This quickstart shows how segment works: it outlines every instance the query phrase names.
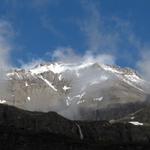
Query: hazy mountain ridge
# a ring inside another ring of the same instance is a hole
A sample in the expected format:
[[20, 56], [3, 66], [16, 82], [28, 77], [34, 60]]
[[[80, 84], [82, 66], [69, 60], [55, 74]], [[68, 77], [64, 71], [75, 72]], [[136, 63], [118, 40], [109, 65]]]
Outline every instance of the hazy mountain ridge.
[[114, 107], [130, 103], [144, 102], [148, 94], [149, 83], [142, 79], [136, 72], [131, 69], [127, 68], [121, 68], [117, 66], [113, 66], [89, 62], [87, 63], [77, 64], [54, 63], [40, 64], [32, 68], [24, 69], [18, 69], [10, 71], [7, 75], [7, 80], [5, 80], [6, 83], [7, 93], [1, 93], [2, 100], [8, 104], [14, 105], [21, 108], [34, 111], [56, 111], [60, 114], [71, 119], [77, 118], [78, 119], [88, 119], [86, 118], [81, 118], [79, 113], [83, 110], [87, 110], [96, 111], [102, 109], [106, 109], [110, 107]]

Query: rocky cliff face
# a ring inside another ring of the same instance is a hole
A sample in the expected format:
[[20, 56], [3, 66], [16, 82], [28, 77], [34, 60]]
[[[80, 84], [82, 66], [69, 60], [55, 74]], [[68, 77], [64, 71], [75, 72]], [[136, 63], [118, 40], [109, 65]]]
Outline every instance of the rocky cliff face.
[[[89, 119], [86, 114], [87, 110], [94, 115], [89, 118], [98, 119], [95, 115], [98, 112], [109, 110], [113, 110], [113, 108], [118, 108], [115, 110], [118, 110], [129, 104], [143, 103], [147, 97], [149, 93], [149, 83], [145, 81], [131, 69], [118, 67], [95, 63], [71, 64], [55, 63], [53, 64], [50, 63], [46, 64], [41, 64], [32, 68], [19, 70], [13, 70], [7, 73], [7, 78], [1, 82], [2, 87], [6, 87], [0, 91], [0, 102], [8, 104], [13, 105], [26, 110], [47, 112], [50, 111], [55, 111], [64, 116], [70, 119], [78, 119], [85, 120]], [[126, 110], [130, 112], [133, 110]]]
[[11, 149], [20, 150], [48, 150], [46, 149], [58, 150], [62, 149], [69, 150], [85, 150], [112, 149], [120, 149], [124, 150], [131, 149], [149, 149], [150, 143], [150, 126], [138, 125], [134, 125], [130, 123], [110, 123], [107, 121], [93, 121], [95, 122], [87, 121], [71, 121], [62, 117], [56, 113], [52, 112], [45, 113], [37, 112], [31, 112], [18, 109], [14, 107], [4, 105], [0, 105], [0, 149], [3, 150], [7, 149], [7, 150]]

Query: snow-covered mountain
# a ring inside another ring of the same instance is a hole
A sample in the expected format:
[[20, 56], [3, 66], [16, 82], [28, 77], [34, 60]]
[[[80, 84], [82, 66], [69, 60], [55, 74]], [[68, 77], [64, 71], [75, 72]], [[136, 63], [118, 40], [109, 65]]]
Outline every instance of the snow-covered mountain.
[[5, 86], [5, 90], [1, 91], [0, 95], [1, 103], [5, 103], [9, 104], [14, 105], [21, 108], [36, 111], [48, 111], [53, 110], [65, 115], [69, 112], [76, 114], [79, 108], [93, 109], [95, 110], [109, 107], [113, 107], [118, 104], [123, 104], [141, 102], [145, 101], [146, 98], [149, 93], [148, 91], [149, 83], [144, 80], [134, 71], [128, 68], [119, 68], [121, 67], [94, 63], [90, 62], [90, 63], [71, 64], [61, 63], [50, 63], [40, 64], [32, 68], [24, 69], [16, 69], [11, 71], [7, 73], [7, 78], [5, 81], [1, 81], [1, 85]]

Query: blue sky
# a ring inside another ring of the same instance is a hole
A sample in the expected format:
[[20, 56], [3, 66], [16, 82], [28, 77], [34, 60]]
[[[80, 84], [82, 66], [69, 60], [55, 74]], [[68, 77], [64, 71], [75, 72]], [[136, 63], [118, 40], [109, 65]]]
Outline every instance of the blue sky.
[[19, 66], [25, 63], [31, 62], [32, 60], [41, 59], [48, 61], [52, 60], [56, 50], [61, 50], [65, 53], [67, 52], [63, 49], [71, 49], [75, 55], [83, 56], [88, 52], [92, 53], [92, 55], [109, 55], [115, 57], [115, 63], [120, 66], [127, 67], [137, 68], [138, 65], [142, 66], [145, 59], [150, 59], [145, 56], [149, 52], [150, 34], [150, 0], [1, 0], [0, 11], [0, 37], [5, 41], [5, 45], [1, 47], [9, 51], [8, 54], [14, 66]]

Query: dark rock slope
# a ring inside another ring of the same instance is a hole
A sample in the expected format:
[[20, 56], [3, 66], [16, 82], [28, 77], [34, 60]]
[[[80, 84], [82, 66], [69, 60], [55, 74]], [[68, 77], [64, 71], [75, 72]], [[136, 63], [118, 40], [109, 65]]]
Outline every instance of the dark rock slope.
[[150, 126], [135, 126], [131, 124], [127, 123], [117, 123], [111, 124], [106, 121], [96, 121], [91, 122], [83, 121], [85, 122], [75, 121], [71, 121], [62, 117], [56, 113], [52, 112], [46, 113], [35, 112], [31, 112], [15, 108], [10, 106], [4, 105], [0, 105], [0, 150], [61, 150], [63, 149], [68, 150], [96, 150], [105, 149], [105, 150], [109, 149], [113, 150], [120, 149], [118, 150], [146, 149], [150, 149]]

